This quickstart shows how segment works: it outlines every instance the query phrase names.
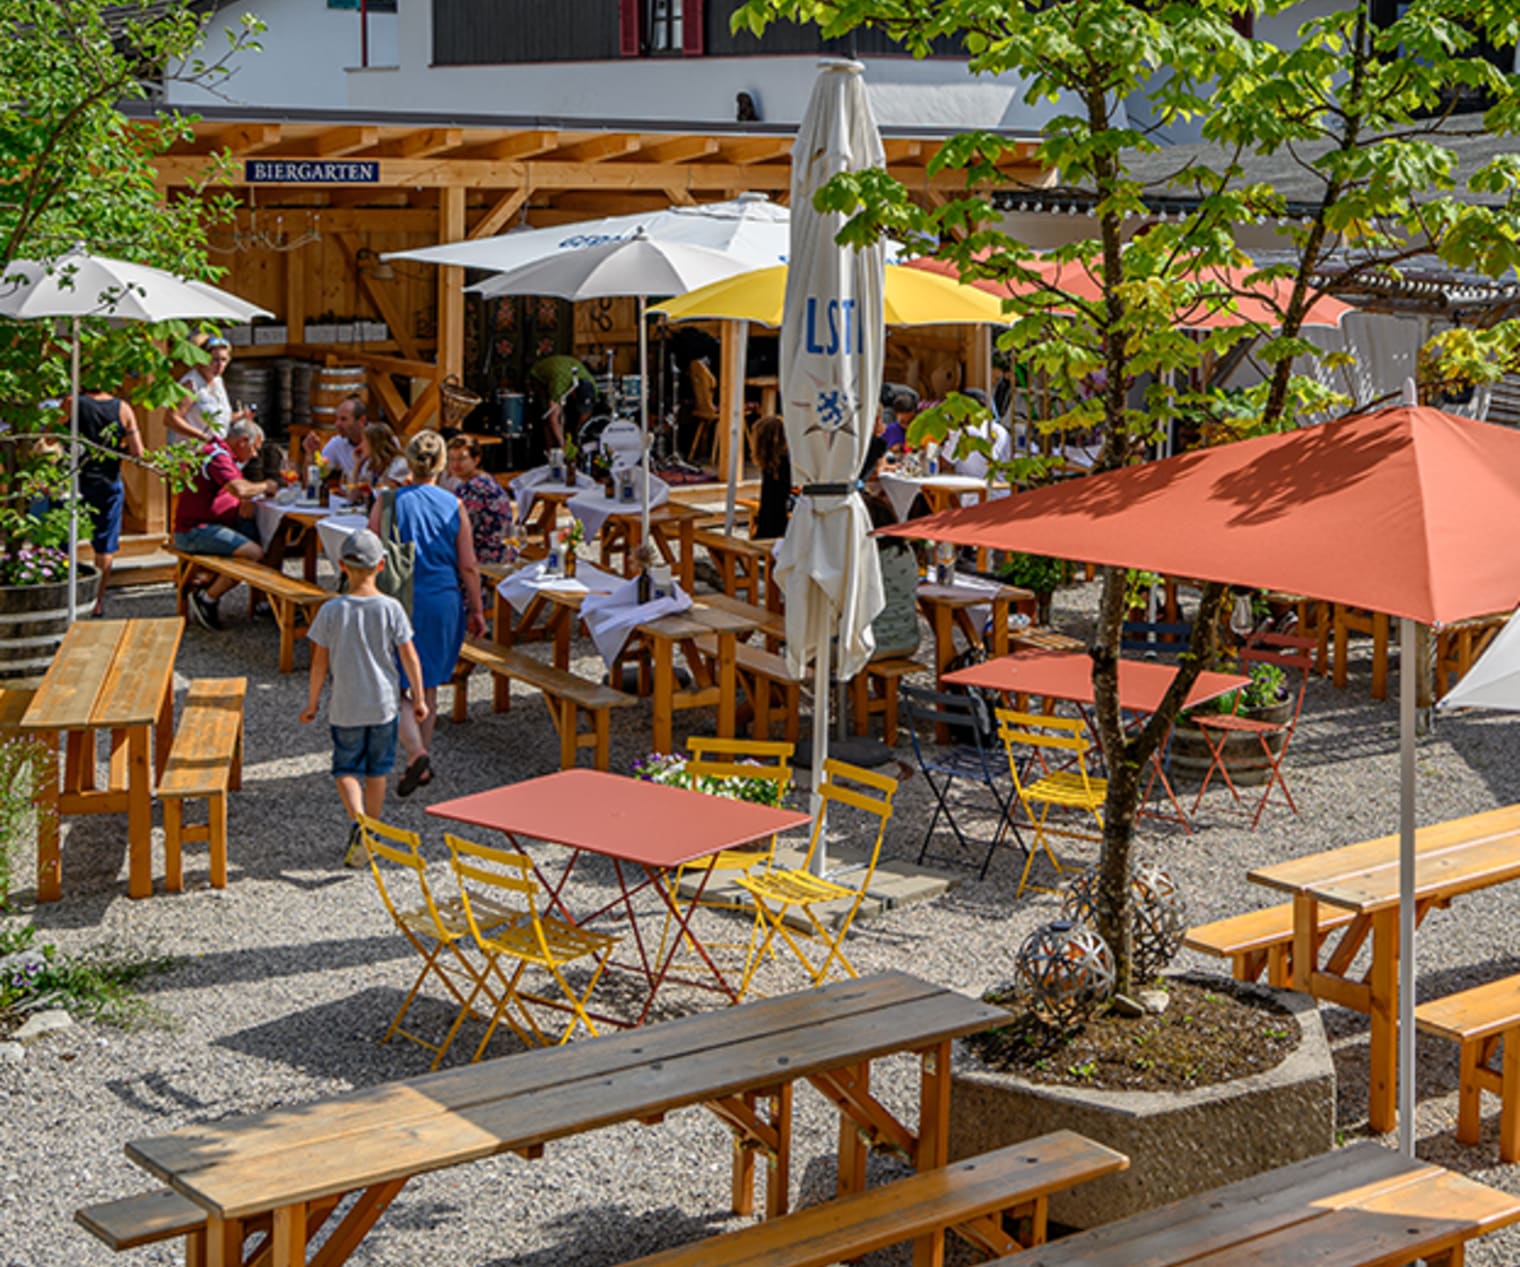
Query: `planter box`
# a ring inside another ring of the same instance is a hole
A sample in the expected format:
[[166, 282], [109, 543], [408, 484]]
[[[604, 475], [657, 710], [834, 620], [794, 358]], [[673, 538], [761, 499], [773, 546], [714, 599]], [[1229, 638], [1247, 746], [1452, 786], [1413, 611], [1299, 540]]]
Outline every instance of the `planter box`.
[[958, 1160], [1066, 1127], [1129, 1155], [1130, 1170], [1051, 1196], [1050, 1220], [1078, 1228], [1092, 1227], [1330, 1150], [1335, 1142], [1335, 1071], [1314, 1000], [1303, 994], [1235, 983], [1239, 990], [1270, 998], [1296, 1017], [1302, 1034], [1298, 1048], [1273, 1070], [1187, 1092], [1110, 1091], [1033, 1083], [1017, 1075], [987, 1069], [958, 1047], [953, 1071], [949, 1146], [951, 1160]]

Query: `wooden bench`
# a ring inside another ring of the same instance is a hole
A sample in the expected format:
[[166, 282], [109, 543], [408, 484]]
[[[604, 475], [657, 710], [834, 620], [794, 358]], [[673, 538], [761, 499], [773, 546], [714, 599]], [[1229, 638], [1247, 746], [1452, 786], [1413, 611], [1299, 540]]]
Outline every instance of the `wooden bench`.
[[169, 1189], [162, 1189], [79, 1209], [75, 1214], [75, 1221], [94, 1235], [112, 1250], [118, 1252], [181, 1237], [187, 1237], [186, 1261], [192, 1264], [204, 1262], [205, 1246], [206, 1212], [192, 1201]]
[[1453, 685], [1465, 675], [1508, 621], [1510, 612], [1458, 621], [1444, 627], [1436, 633], [1435, 676], [1435, 695], [1437, 699], [1443, 697]]
[[1333, 664], [1332, 681], [1337, 688], [1345, 688], [1348, 682], [1349, 636], [1353, 632], [1367, 634], [1373, 638], [1373, 663], [1371, 693], [1373, 699], [1382, 700], [1387, 698], [1390, 618], [1385, 614], [1336, 603], [1333, 607]]
[[[33, 765], [33, 796], [38, 797], [50, 777], [56, 785], [58, 735], [54, 732], [31, 730], [23, 733], [19, 727], [36, 694], [35, 688], [0, 687], [0, 740], [36, 743], [37, 762]], [[39, 811], [36, 824], [37, 844], [37, 888], [39, 901], [57, 900], [61, 896], [60, 873], [60, 827], [58, 813], [44, 809]], [[0, 902], [8, 895], [0, 892]]]
[[[752, 709], [751, 735], [760, 741], [769, 739], [773, 718], [780, 714], [785, 740], [797, 743], [800, 730], [801, 687], [807, 679], [792, 676], [783, 655], [739, 642], [735, 649], [736, 674]], [[717, 640], [709, 636], [700, 636], [694, 641], [704, 655], [716, 655]]]
[[699, 601], [705, 607], [744, 617], [753, 621], [764, 640], [766, 649], [774, 652], [780, 650], [786, 640], [785, 617], [781, 611], [759, 606], [723, 594], [702, 594]]
[[[1048, 1197], [1081, 1182], [1127, 1169], [1127, 1157], [1073, 1132], [1062, 1130], [858, 1193], [822, 1203], [768, 1222], [643, 1257], [630, 1267], [763, 1267], [783, 1263], [790, 1267], [826, 1267], [908, 1240], [918, 1241], [919, 1261], [939, 1261], [945, 1231], [950, 1228], [989, 1254], [998, 1255], [1045, 1243]], [[1005, 1215], [1022, 1221], [1026, 1229], [1017, 1237], [1004, 1230]]]
[[883, 740], [888, 747], [896, 747], [898, 732], [898, 688], [901, 677], [921, 672], [933, 672], [928, 666], [905, 656], [870, 661], [850, 683], [853, 726], [855, 735], [868, 735], [871, 717], [880, 713], [883, 719]]
[[199, 568], [245, 583], [250, 590], [250, 615], [259, 593], [267, 598], [280, 632], [279, 672], [288, 673], [294, 670], [294, 650], [296, 639], [305, 635], [316, 610], [335, 594], [318, 586], [259, 563], [237, 557], [192, 554], [170, 549], [178, 561], [176, 580], [178, 614], [183, 617], [187, 614], [189, 580]]
[[[1458, 1042], [1460, 1051], [1459, 1112], [1457, 1130], [1458, 1143], [1473, 1145], [1481, 1140], [1481, 1096], [1485, 1090], [1500, 1097], [1499, 1157], [1505, 1163], [1520, 1161], [1520, 974], [1419, 1004], [1414, 1011], [1419, 1029]], [[1490, 1065], [1502, 1040], [1503, 1046], [1502, 1068], [1496, 1070]]]
[[[1293, 904], [1289, 902], [1253, 911], [1189, 929], [1182, 944], [1198, 952], [1232, 960], [1232, 976], [1241, 981], [1259, 981], [1265, 969], [1268, 984], [1286, 989], [1292, 978]], [[1331, 932], [1352, 922], [1355, 917], [1353, 912], [1321, 903], [1318, 908], [1318, 935], [1321, 940]]]
[[764, 606], [766, 593], [771, 583], [773, 559], [771, 542], [758, 543], [719, 532], [698, 530], [694, 535], [694, 542], [706, 550], [719, 573], [724, 594], [730, 597], [743, 599], [757, 606]]
[[[473, 666], [477, 665], [506, 680], [515, 679], [539, 690], [561, 740], [561, 769], [575, 768], [578, 749], [593, 748], [595, 768], [606, 771], [610, 763], [610, 709], [635, 705], [637, 698], [608, 686], [588, 681], [571, 673], [543, 663], [522, 652], [482, 641], [468, 640], [461, 649], [461, 662]], [[455, 676], [454, 719], [459, 720], [459, 705], [464, 696], [465, 677]], [[593, 729], [585, 734], [578, 730], [578, 718], [583, 712], [589, 716]]]
[[[204, 841], [209, 845], [211, 885], [225, 889], [227, 881], [227, 792], [241, 787], [244, 703], [248, 679], [240, 677], [224, 679], [201, 679], [191, 682], [157, 794], [163, 805], [165, 840], [165, 884], [168, 891], [182, 892], [182, 843]], [[206, 824], [184, 824], [184, 801], [205, 798], [208, 817]]]

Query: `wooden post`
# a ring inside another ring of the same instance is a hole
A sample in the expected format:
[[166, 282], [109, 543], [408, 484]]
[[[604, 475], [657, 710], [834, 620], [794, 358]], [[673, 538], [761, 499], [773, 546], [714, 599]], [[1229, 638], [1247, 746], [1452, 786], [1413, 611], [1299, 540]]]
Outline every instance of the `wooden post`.
[[[464, 270], [457, 267], [443, 267], [438, 270], [437, 295], [437, 363], [441, 375], [462, 374], [464, 354], [464, 303], [463, 290]], [[440, 242], [460, 241], [466, 237], [465, 192], [463, 186], [440, 187], [438, 236]]]
[[963, 385], [977, 387], [987, 391], [990, 397], [993, 387], [991, 327], [983, 325], [961, 327], [962, 357], [964, 369]]

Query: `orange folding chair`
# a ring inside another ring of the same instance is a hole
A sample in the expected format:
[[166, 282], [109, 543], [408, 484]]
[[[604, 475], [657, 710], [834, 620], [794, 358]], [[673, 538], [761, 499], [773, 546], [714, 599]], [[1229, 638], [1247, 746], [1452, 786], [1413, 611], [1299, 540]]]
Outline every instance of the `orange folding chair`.
[[[463, 948], [471, 943], [471, 930], [459, 899], [436, 901], [427, 878], [427, 863], [421, 854], [419, 836], [361, 815], [359, 823], [366, 852], [382, 903], [399, 931], [422, 957], [422, 967], [380, 1042], [399, 1036], [434, 1053], [431, 1069], [439, 1066], [461, 1025], [483, 993], [493, 1008], [499, 1004], [498, 994], [488, 981], [486, 967], [474, 964]], [[435, 1043], [402, 1027], [402, 1023], [428, 977], [435, 977], [460, 1006], [457, 1016], [441, 1042]], [[393, 895], [385, 872], [392, 872], [392, 880], [416, 887], [422, 904], [404, 909]], [[493, 927], [504, 918], [502, 912], [483, 909], [476, 914], [486, 927]]]
[[[1283, 774], [1282, 765], [1301, 713], [1318, 643], [1313, 637], [1267, 633], [1259, 636], [1238, 653], [1243, 669], [1255, 664], [1272, 664], [1299, 675], [1298, 690], [1290, 717], [1286, 721], [1274, 722], [1231, 714], [1198, 715], [1194, 717], [1210, 750], [1211, 758], [1193, 807], [1195, 813], [1216, 769], [1239, 804], [1242, 799], [1225, 762], [1225, 744], [1232, 734], [1255, 735], [1270, 769], [1267, 782], [1250, 825], [1255, 829], [1274, 787], [1280, 787], [1289, 807], [1296, 816], [1298, 812]], [[1273, 740], [1281, 741], [1274, 752]]]

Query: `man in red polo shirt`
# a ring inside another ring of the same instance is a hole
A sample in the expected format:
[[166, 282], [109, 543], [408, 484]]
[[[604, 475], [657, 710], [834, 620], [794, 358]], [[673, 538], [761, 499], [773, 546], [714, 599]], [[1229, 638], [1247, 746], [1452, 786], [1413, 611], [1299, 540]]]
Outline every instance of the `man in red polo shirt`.
[[[192, 554], [235, 556], [259, 562], [264, 556], [253, 519], [241, 516], [243, 501], [261, 494], [273, 495], [278, 489], [277, 480], [251, 481], [243, 478], [235, 455], [221, 439], [215, 437], [203, 446], [204, 461], [196, 480], [177, 497], [173, 541], [177, 550]], [[231, 578], [217, 575], [206, 588], [190, 590], [187, 607], [196, 621], [207, 629], [220, 629], [219, 598], [238, 583]]]

